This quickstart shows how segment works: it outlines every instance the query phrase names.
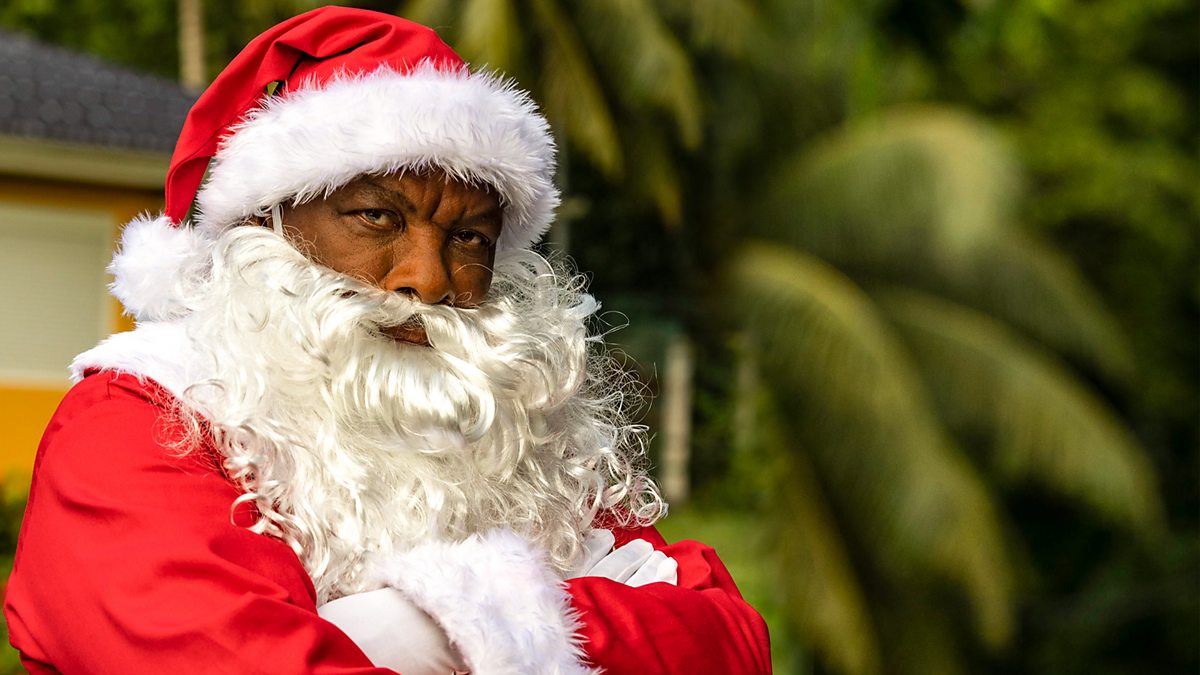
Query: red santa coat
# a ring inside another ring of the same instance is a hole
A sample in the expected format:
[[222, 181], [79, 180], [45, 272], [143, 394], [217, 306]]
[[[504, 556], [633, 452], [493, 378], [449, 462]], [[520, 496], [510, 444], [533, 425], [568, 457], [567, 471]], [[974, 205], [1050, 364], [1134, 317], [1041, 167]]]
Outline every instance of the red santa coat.
[[[130, 375], [107, 372], [89, 376], [71, 390], [53, 417], [38, 449], [30, 495], [5, 605], [11, 640], [32, 673], [285, 673], [356, 674], [392, 672], [374, 667], [349, 638], [316, 614], [314, 587], [296, 554], [281, 541], [245, 529], [256, 517], [250, 509], [230, 515], [230, 506], [240, 491], [221, 474], [213, 455], [194, 451], [182, 457], [162, 445], [170, 431], [163, 423], [172, 400], [166, 390]], [[666, 543], [653, 527], [616, 531], [617, 544], [641, 537], [678, 562], [678, 586], [657, 583], [635, 589], [600, 577], [567, 581], [570, 606], [561, 608], [568, 619], [577, 613], [587, 662], [613, 674], [735, 675], [770, 672], [768, 637], [764, 621], [746, 604], [713, 549], [694, 542]], [[455, 601], [468, 609], [477, 600], [466, 587]]]

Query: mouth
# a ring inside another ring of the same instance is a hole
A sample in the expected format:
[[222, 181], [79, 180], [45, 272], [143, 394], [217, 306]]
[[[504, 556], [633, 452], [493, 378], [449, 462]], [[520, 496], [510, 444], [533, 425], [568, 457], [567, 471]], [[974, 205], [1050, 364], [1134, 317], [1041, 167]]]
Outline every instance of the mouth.
[[410, 344], [427, 347], [431, 346], [425, 329], [420, 319], [414, 319], [396, 326], [380, 326], [380, 332], [384, 335], [391, 338], [397, 342]]

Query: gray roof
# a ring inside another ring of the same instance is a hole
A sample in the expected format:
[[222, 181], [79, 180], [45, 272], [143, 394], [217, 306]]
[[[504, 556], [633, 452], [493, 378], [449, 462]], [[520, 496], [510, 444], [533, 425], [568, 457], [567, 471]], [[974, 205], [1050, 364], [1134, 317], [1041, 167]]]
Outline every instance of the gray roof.
[[138, 73], [85, 55], [45, 44], [19, 34], [0, 30], [0, 134], [52, 140], [122, 149], [171, 152], [187, 112], [196, 97], [170, 80]]

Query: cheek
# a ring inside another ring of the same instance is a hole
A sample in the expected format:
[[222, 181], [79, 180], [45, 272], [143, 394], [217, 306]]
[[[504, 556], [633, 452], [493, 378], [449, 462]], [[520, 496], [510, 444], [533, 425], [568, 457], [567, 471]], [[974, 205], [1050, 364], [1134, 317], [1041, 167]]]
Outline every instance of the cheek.
[[387, 275], [391, 268], [392, 255], [389, 246], [367, 245], [362, 242], [352, 240], [338, 232], [333, 236], [318, 236], [311, 241], [310, 258], [322, 265], [334, 271], [351, 276], [372, 285], [378, 285]]
[[490, 265], [470, 264], [459, 268], [454, 277], [456, 295], [470, 298], [469, 304], [477, 304], [483, 301], [490, 289], [493, 274]]

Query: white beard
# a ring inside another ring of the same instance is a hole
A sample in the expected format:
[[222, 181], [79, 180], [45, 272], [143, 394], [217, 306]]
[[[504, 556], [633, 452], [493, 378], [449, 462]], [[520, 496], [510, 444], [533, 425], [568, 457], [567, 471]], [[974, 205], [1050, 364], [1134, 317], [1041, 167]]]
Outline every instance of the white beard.
[[[245, 226], [225, 231], [217, 241], [210, 273], [184, 283], [189, 313], [183, 320], [194, 346], [215, 362], [217, 377], [191, 386], [183, 396], [181, 415], [194, 436], [210, 433], [230, 475], [262, 515], [252, 529], [287, 541], [301, 558], [315, 584], [319, 602], [377, 587], [368, 570], [370, 557], [434, 539], [456, 540], [497, 527], [510, 527], [544, 549], [553, 568], [565, 573], [580, 551], [580, 536], [600, 511], [611, 511], [626, 524], [653, 522], [666, 508], [644, 469], [643, 428], [626, 424], [631, 381], [587, 334], [585, 322], [599, 307], [575, 277], [557, 274], [545, 260], [527, 250], [499, 254], [492, 291], [484, 305], [470, 310], [422, 305], [397, 294], [380, 291], [316, 265], [266, 228]], [[432, 348], [400, 344], [380, 333], [380, 327], [399, 325], [417, 315], [424, 323]]]

